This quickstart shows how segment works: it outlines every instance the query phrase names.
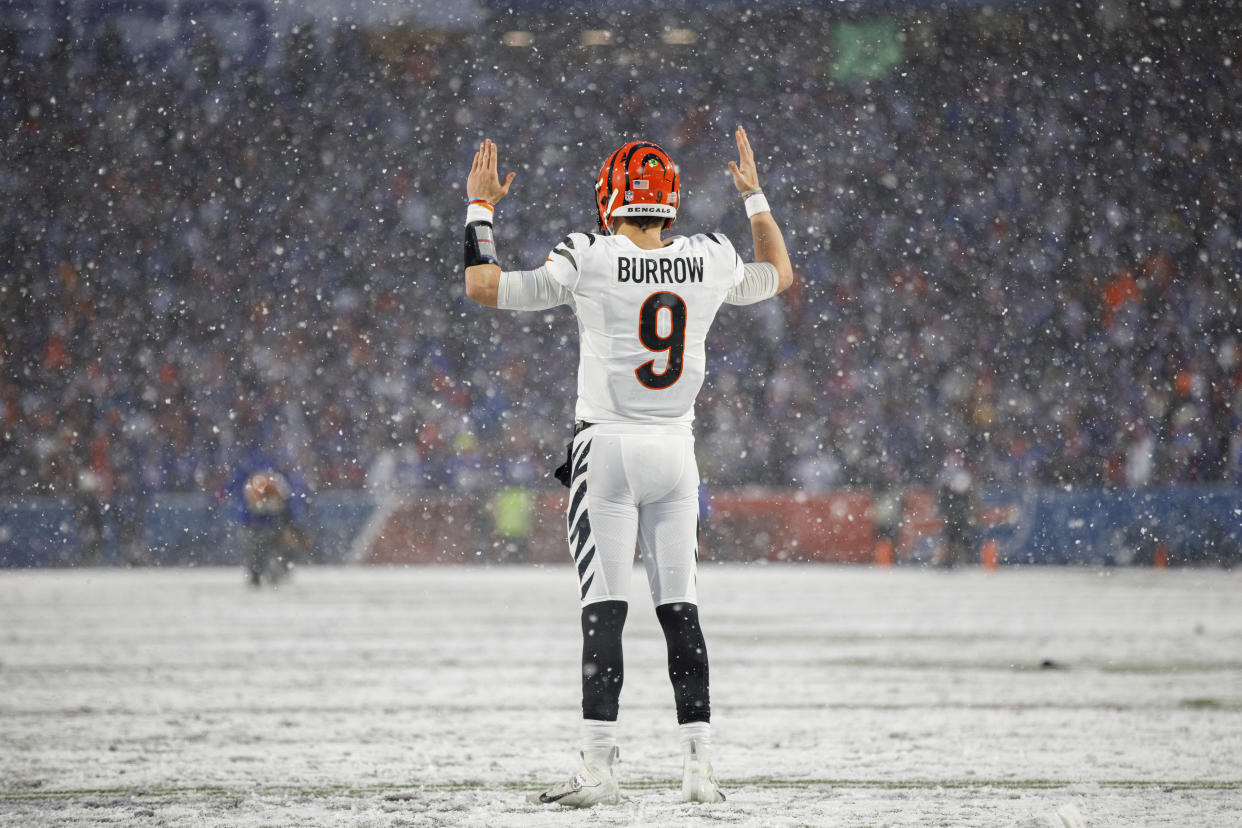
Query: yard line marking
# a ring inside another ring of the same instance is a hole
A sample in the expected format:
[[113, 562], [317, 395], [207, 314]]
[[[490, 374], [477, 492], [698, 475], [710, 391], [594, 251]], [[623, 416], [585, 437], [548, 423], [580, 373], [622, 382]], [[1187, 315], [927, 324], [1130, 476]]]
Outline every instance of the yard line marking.
[[[0, 792], [0, 802], [25, 802], [87, 798], [108, 798], [153, 800], [183, 798], [259, 798], [271, 796], [309, 798], [383, 796], [389, 800], [416, 799], [421, 794], [489, 790], [524, 790], [538, 785], [534, 779], [527, 781], [490, 782], [479, 780], [467, 780], [401, 785], [396, 784], [295, 786], [271, 785], [240, 788], [221, 786], [154, 786], [8, 791]], [[1159, 789], [1166, 792], [1191, 791], [1242, 791], [1242, 779], [1220, 780], [1126, 780], [987, 779], [977, 778], [888, 780], [884, 779], [779, 779], [768, 777], [721, 779], [721, 785], [736, 792], [745, 789], [776, 790], [822, 788], [890, 790], [983, 789], [1015, 790], [1098, 789]], [[624, 790], [654, 791], [673, 790], [678, 786], [667, 780], [635, 780], [622, 784]]]

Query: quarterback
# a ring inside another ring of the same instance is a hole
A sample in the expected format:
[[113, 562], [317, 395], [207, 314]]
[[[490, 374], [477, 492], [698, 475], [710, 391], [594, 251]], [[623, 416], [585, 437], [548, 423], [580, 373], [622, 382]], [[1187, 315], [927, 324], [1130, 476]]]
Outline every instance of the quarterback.
[[682, 801], [723, 802], [712, 768], [707, 652], [699, 620], [696, 573], [699, 476], [692, 430], [695, 401], [705, 378], [707, 333], [722, 303], [745, 305], [773, 297], [791, 286], [794, 276], [781, 231], [760, 188], [754, 156], [744, 128], [736, 128], [738, 159], [727, 164], [750, 221], [756, 262], [744, 263], [729, 239], [719, 233], [664, 237], [681, 207], [680, 171], [667, 153], [655, 143], [636, 141], [617, 148], [605, 161], [595, 184], [597, 233], [572, 233], [554, 247], [541, 267], [533, 270], [503, 270], [494, 235], [495, 205], [508, 194], [516, 173], [499, 180], [496, 143], [485, 139], [477, 149], [467, 181], [465, 284], [468, 297], [486, 306], [530, 312], [567, 304], [575, 313], [580, 337], [574, 435], [559, 477], [570, 489], [566, 519], [569, 549], [576, 568], [582, 612], [582, 735], [580, 768], [567, 779], [527, 798], [533, 803], [580, 807], [619, 803], [617, 721], [623, 676], [622, 629], [626, 618], [635, 545], [641, 553], [652, 598], [665, 637], [683, 758]]

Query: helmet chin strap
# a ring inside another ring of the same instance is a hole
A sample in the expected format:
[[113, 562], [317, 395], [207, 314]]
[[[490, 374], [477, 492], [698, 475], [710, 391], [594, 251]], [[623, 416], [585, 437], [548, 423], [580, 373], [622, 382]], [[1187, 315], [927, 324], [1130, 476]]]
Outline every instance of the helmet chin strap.
[[604, 211], [604, 215], [607, 219], [604, 223], [604, 231], [606, 235], [613, 235], [611, 226], [612, 222], [612, 212], [614, 204], [619, 194], [619, 190], [613, 189], [610, 196]]

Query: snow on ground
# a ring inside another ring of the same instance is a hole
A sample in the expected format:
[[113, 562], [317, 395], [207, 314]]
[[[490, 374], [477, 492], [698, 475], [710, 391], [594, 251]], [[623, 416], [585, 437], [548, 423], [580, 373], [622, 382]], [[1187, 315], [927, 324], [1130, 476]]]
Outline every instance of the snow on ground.
[[577, 581], [570, 567], [307, 568], [279, 591], [249, 591], [237, 569], [0, 571], [0, 826], [601, 826], [630, 825], [1064, 827], [1056, 812], [1076, 807], [1086, 826], [1242, 826], [1242, 574], [1211, 570], [1007, 569], [997, 572], [706, 564], [699, 573], [702, 611], [711, 657], [717, 772], [730, 798], [722, 807], [681, 805], [675, 788], [680, 760], [662, 642], [640, 570], [626, 638], [627, 674], [622, 703], [623, 804], [581, 814], [525, 805], [524, 794], [573, 770], [578, 712]]

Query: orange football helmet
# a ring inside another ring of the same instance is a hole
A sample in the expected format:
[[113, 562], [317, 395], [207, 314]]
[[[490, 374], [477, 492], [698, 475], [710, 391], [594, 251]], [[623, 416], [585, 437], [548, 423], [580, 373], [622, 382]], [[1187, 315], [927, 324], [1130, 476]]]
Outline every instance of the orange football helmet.
[[254, 514], [275, 514], [282, 511], [291, 492], [290, 486], [284, 476], [275, 471], [265, 471], [253, 474], [245, 482], [243, 492], [248, 507]]
[[679, 202], [680, 177], [677, 166], [663, 149], [655, 143], [637, 141], [626, 144], [612, 153], [604, 163], [596, 187], [596, 197], [600, 229], [609, 234], [614, 217], [651, 215], [665, 217], [664, 229], [668, 229], [675, 219]]

